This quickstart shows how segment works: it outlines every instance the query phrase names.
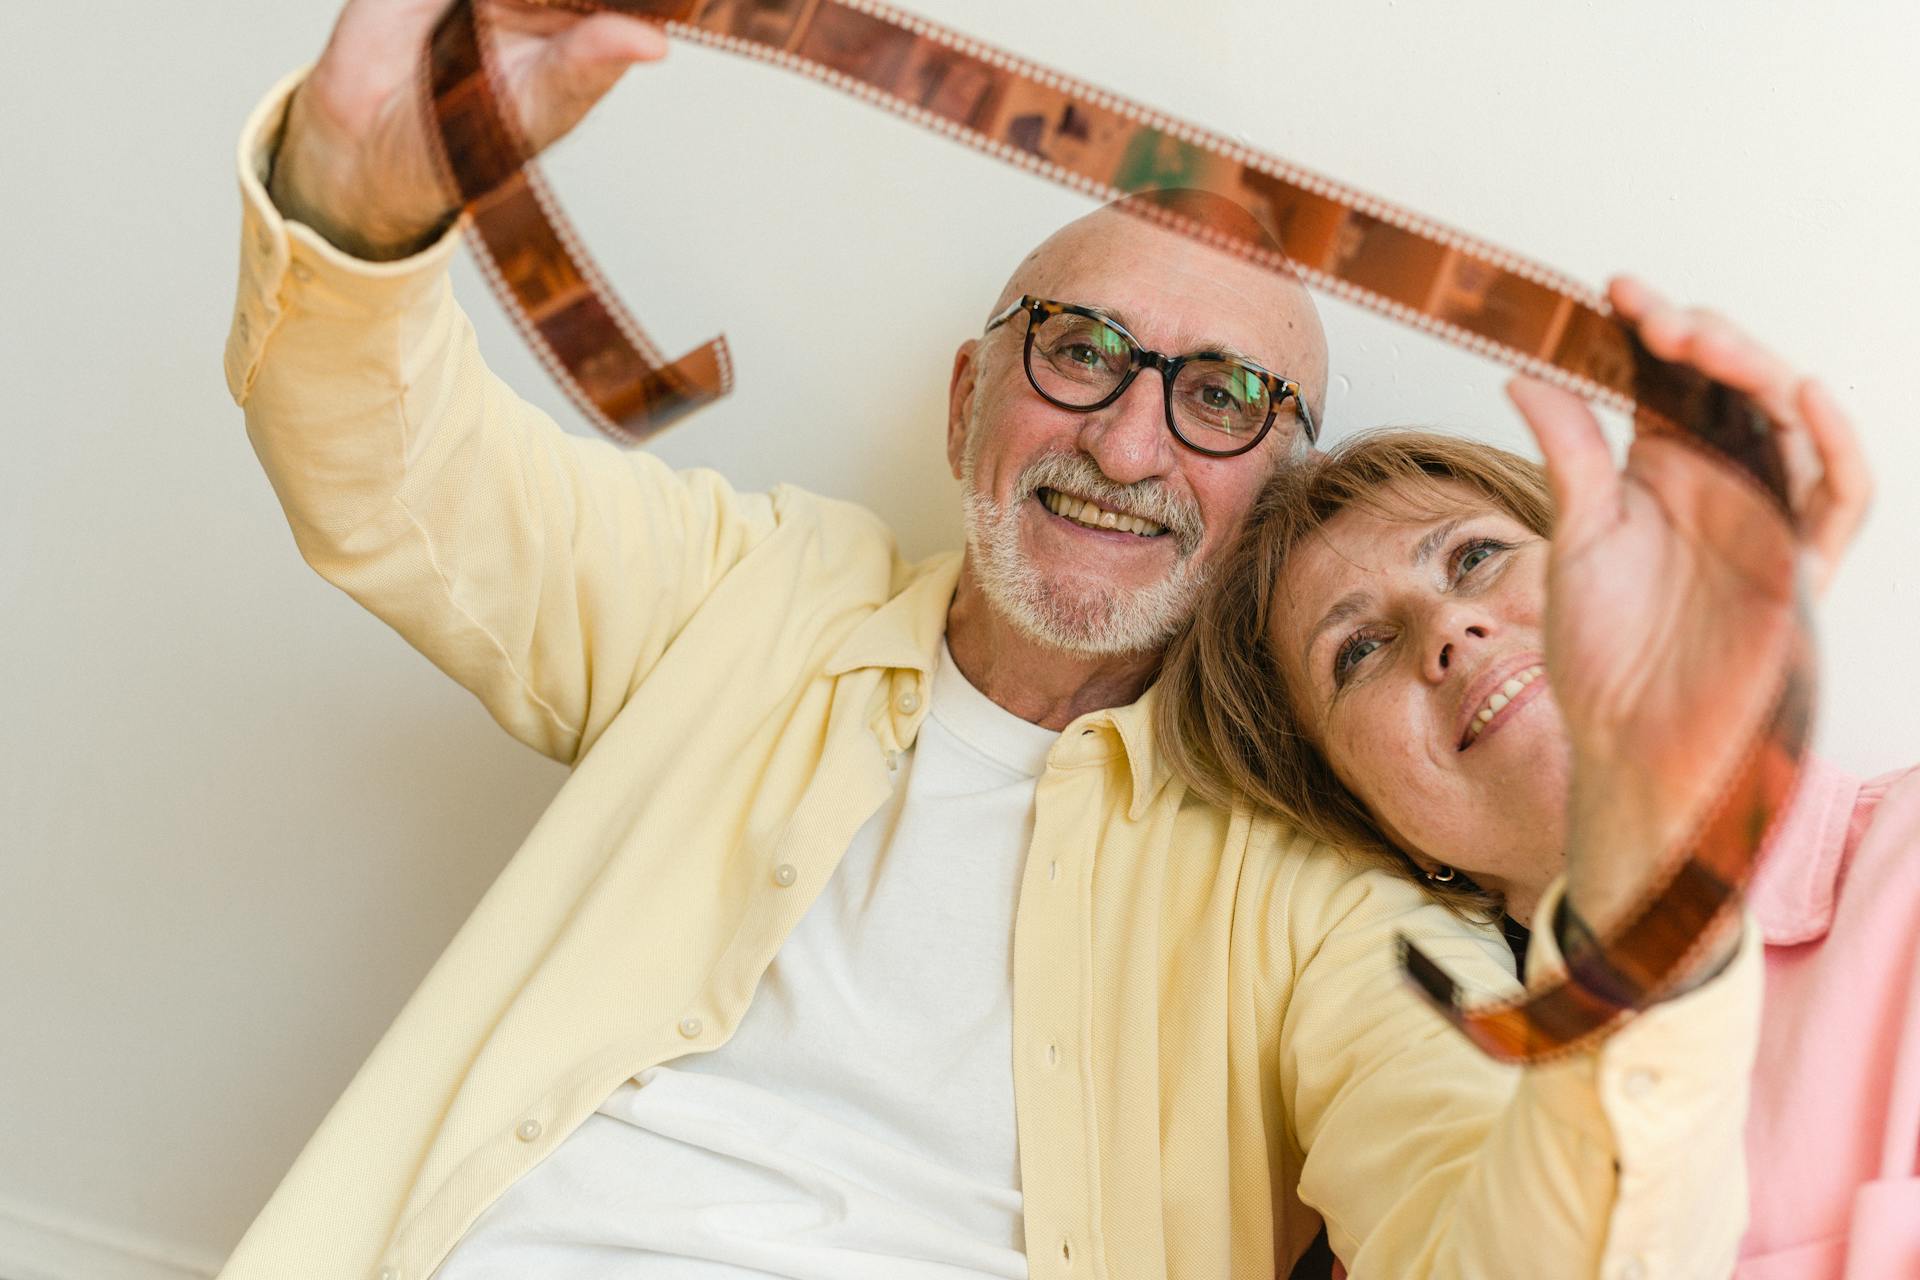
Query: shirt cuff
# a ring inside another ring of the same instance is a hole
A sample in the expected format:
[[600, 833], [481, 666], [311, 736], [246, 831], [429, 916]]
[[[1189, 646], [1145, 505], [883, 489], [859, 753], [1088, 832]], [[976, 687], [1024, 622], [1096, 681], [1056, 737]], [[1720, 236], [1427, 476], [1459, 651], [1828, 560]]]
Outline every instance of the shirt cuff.
[[310, 226], [284, 218], [267, 193], [266, 180], [282, 137], [289, 103], [311, 68], [303, 68], [284, 77], [251, 113], [238, 140], [237, 165], [242, 201], [242, 234], [236, 303], [225, 352], [225, 371], [230, 393], [242, 404], [251, 390], [270, 337], [288, 311], [295, 308], [348, 321], [375, 320], [420, 304], [443, 286], [447, 265], [459, 242], [458, 222], [422, 250], [406, 258], [372, 263], [343, 252]]
[[[1555, 1111], [1566, 1114], [1581, 1110], [1581, 1084], [1589, 1084], [1615, 1149], [1619, 1181], [1601, 1271], [1602, 1277], [1725, 1275], [1744, 1225], [1747, 1200], [1744, 1158], [1744, 1130], [1761, 1014], [1763, 951], [1759, 929], [1743, 910], [1736, 956], [1723, 970], [1695, 988], [1636, 1014], [1587, 1056], [1593, 1072], [1586, 1082], [1578, 1070], [1546, 1073], [1561, 1079]], [[1563, 880], [1547, 891], [1536, 912], [1527, 965], [1531, 983], [1564, 969], [1551, 921], [1566, 888]]]

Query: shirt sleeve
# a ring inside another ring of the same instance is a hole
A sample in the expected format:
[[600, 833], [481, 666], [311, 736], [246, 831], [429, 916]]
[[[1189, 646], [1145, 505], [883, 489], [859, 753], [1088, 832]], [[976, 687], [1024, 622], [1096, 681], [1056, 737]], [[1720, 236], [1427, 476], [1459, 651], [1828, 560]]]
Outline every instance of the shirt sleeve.
[[246, 124], [239, 155], [243, 218], [238, 297], [224, 359], [228, 384], [306, 560], [483, 700], [495, 719], [526, 744], [570, 764], [584, 754], [716, 583], [777, 524], [777, 502], [767, 495], [741, 495], [710, 471], [675, 472], [652, 456], [572, 435], [512, 392], [482, 362], [470, 323], [453, 298], [446, 265], [458, 243], [453, 231], [413, 257], [389, 263], [360, 262], [276, 210], [263, 185], [299, 74], [278, 85]]
[[[1603, 1278], [1607, 1280], [1693, 1280], [1729, 1274], [1745, 1224], [1744, 1121], [1759, 1015], [1761, 968], [1757, 931], [1746, 921], [1735, 961], [1713, 980], [1634, 1019], [1594, 1050], [1523, 1070], [1487, 1059], [1418, 998], [1397, 970], [1395, 936], [1408, 934], [1463, 982], [1492, 999], [1516, 991], [1504, 943], [1453, 918], [1408, 883], [1346, 868], [1343, 882], [1295, 885], [1294, 989], [1280, 1031], [1280, 1078], [1303, 1158], [1300, 1197], [1325, 1217], [1331, 1242], [1354, 1280]], [[1559, 963], [1548, 929], [1535, 930], [1534, 973]], [[1302, 882], [1328, 877], [1344, 860], [1325, 853], [1306, 862]], [[1561, 891], [1554, 889], [1535, 921], [1548, 920]]]

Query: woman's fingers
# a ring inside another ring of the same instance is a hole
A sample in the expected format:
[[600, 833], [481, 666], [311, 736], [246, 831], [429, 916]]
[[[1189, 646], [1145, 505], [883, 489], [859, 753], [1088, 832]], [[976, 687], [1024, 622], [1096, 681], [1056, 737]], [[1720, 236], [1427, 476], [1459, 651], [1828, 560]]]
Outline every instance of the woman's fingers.
[[1848, 419], [1821, 383], [1809, 378], [1798, 386], [1796, 404], [1820, 472], [1800, 503], [1801, 535], [1811, 556], [1809, 587], [1817, 597], [1826, 591], [1871, 502], [1873, 483], [1863, 451]]
[[1871, 482], [1854, 433], [1836, 404], [1814, 381], [1801, 379], [1794, 368], [1719, 314], [1703, 309], [1679, 309], [1636, 278], [1621, 277], [1610, 284], [1609, 297], [1621, 319], [1634, 326], [1645, 345], [1656, 357], [1693, 367], [1717, 382], [1749, 395], [1776, 422], [1790, 499], [1798, 516], [1811, 567], [1809, 584], [1817, 595], [1830, 582], [1840, 557], [1860, 525], [1871, 493]]
[[1639, 324], [1653, 307], [1666, 304], [1664, 297], [1635, 276], [1621, 275], [1613, 278], [1608, 285], [1608, 298], [1616, 313], [1630, 323]]
[[1576, 395], [1528, 376], [1511, 379], [1506, 388], [1542, 450], [1557, 511], [1554, 539], [1556, 556], [1574, 556], [1593, 536], [1613, 524], [1618, 517], [1620, 477], [1599, 423], [1587, 405]]
[[1650, 352], [1663, 360], [1690, 365], [1718, 381], [1761, 399], [1771, 413], [1791, 412], [1791, 391], [1796, 378], [1792, 367], [1723, 316], [1705, 308], [1677, 308], [1649, 286], [1631, 277], [1618, 277], [1609, 286], [1609, 299], [1619, 317], [1633, 326]]

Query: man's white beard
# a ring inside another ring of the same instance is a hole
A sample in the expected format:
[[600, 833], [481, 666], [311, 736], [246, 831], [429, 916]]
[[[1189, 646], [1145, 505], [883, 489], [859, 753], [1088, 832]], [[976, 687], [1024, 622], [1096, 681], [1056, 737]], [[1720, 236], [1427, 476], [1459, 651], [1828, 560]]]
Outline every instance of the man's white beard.
[[[1118, 494], [1136, 492], [1106, 479], [1085, 455], [1055, 456], [1028, 466], [1014, 492], [1022, 496], [1005, 509], [975, 483], [975, 451], [971, 439], [963, 463], [963, 506], [968, 553], [973, 572], [991, 607], [1029, 638], [1051, 648], [1092, 657], [1133, 654], [1162, 650], [1192, 615], [1207, 574], [1197, 555], [1200, 532], [1197, 513], [1163, 498], [1159, 503], [1116, 502]], [[1170, 529], [1163, 537], [1174, 540], [1179, 551], [1174, 565], [1162, 579], [1142, 589], [1132, 589], [1094, 578], [1050, 576], [1028, 557], [1021, 544], [1021, 506], [1035, 488], [1029, 476], [1040, 468], [1053, 472], [1062, 483], [1050, 485], [1144, 514]]]

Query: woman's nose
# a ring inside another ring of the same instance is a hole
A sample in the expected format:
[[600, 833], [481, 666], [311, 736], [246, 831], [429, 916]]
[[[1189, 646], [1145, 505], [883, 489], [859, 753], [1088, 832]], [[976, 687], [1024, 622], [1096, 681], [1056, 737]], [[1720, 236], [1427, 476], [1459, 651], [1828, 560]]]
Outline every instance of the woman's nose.
[[1426, 675], [1431, 682], [1437, 684], [1448, 678], [1457, 663], [1465, 659], [1476, 644], [1491, 638], [1492, 628], [1484, 618], [1467, 619], [1455, 617], [1449, 619], [1439, 627], [1435, 642], [1430, 647]]

